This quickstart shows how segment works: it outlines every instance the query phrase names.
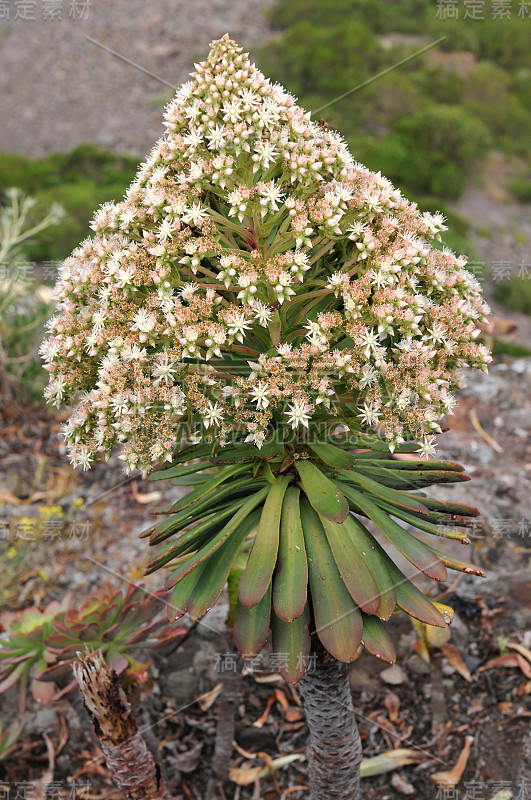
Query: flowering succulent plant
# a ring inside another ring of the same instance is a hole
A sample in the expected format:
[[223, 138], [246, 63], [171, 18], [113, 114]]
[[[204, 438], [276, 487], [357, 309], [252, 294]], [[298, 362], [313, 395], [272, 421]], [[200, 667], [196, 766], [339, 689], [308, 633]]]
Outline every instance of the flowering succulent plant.
[[228, 441], [240, 435], [259, 446], [278, 425], [312, 429], [324, 419], [349, 417], [368, 428], [378, 425], [391, 447], [406, 439], [420, 439], [420, 452], [431, 453], [440, 415], [451, 411], [460, 366], [485, 367], [489, 359], [487, 348], [474, 342], [486, 310], [475, 278], [465, 269], [466, 258], [432, 246], [445, 225], [441, 214], [422, 213], [383, 177], [354, 162], [341, 136], [314, 123], [282, 87], [270, 83], [227, 36], [214, 43], [209, 55], [165, 110], [166, 133], [157, 143], [122, 202], [103, 205], [91, 224], [95, 233], [64, 262], [56, 292], [61, 312], [50, 321], [50, 335], [41, 348], [51, 377], [46, 396], [54, 402], [75, 401], [76, 407], [64, 429], [73, 463], [87, 468], [100, 450], [107, 456], [116, 443], [123, 442], [125, 467], [146, 469], [164, 457], [169, 460], [183, 432]]
[[[50, 376], [47, 398], [76, 404], [64, 431], [73, 464], [87, 469], [100, 451], [106, 456], [120, 443], [126, 470], [146, 470], [166, 459], [172, 466], [153, 475], [195, 488], [162, 513], [168, 515], [144, 535], [161, 548], [148, 566], [148, 572], [170, 566], [171, 613], [199, 618], [216, 602], [228, 580], [231, 587], [235, 643], [246, 654], [258, 653], [270, 635], [283, 677], [299, 684], [313, 741], [309, 761], [312, 800], [358, 797], [360, 751], [344, 662], [354, 661], [362, 645], [379, 657], [394, 660], [394, 647], [383, 623], [399, 608], [427, 625], [445, 627], [449, 619], [444, 608], [429, 600], [394, 560], [396, 550], [430, 579], [444, 581], [447, 567], [478, 575], [483, 571], [427, 544], [408, 529], [469, 543], [462, 529], [479, 513], [473, 508], [411, 493], [434, 484], [467, 480], [460, 465], [416, 459], [433, 454], [442, 414], [451, 413], [462, 366], [485, 370], [491, 356], [476, 340], [487, 308], [463, 257], [437, 245], [445, 225], [441, 214], [422, 213], [384, 178], [354, 161], [341, 137], [313, 121], [282, 87], [271, 84], [228, 37], [221, 38], [166, 109], [166, 129], [122, 201], [102, 206], [93, 219], [94, 234], [65, 261], [56, 293], [60, 306], [42, 350]], [[318, 671], [307, 671], [311, 649], [318, 657]]]
[[30, 681], [33, 698], [43, 704], [49, 703], [57, 693], [56, 680], [71, 675], [71, 665], [78, 651], [86, 646], [94, 650], [101, 650], [110, 666], [118, 674], [144, 682], [147, 677], [147, 665], [140, 662], [131, 655], [131, 650], [162, 647], [176, 643], [186, 633], [184, 628], [168, 627], [167, 622], [159, 613], [162, 607], [160, 595], [146, 596], [141, 587], [129, 585], [125, 593], [113, 589], [110, 585], [96, 591], [77, 609], [72, 607], [70, 595], [60, 603], [52, 602], [42, 611], [34, 607], [18, 612], [5, 612], [0, 618], [0, 623], [4, 632], [0, 634], [0, 693], [15, 685], [19, 684], [19, 707], [25, 708], [28, 688]]

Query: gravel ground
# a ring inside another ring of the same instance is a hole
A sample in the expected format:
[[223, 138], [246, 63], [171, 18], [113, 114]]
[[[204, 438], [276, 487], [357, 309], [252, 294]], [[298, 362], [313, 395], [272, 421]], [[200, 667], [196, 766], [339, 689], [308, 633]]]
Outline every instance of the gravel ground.
[[[54, 5], [50, 0], [36, 0], [32, 3], [8, 3], [9, 19], [0, 19], [0, 150], [20, 152], [31, 157], [41, 157], [51, 152], [68, 150], [82, 142], [90, 142], [124, 153], [143, 156], [163, 132], [161, 103], [172, 96], [172, 88], [186, 80], [194, 62], [207, 56], [209, 41], [228, 33], [244, 47], [256, 47], [268, 30], [261, 12], [265, 0], [149, 0], [92, 0], [88, 3], [77, 2], [78, 15], [82, 15], [83, 6], [89, 6], [87, 19], [70, 17], [71, 0], [59, 0], [55, 5], [62, 10], [62, 19], [44, 19], [44, 10]], [[131, 60], [157, 77], [153, 77], [124, 62], [90, 41], [87, 36]], [[17, 8], [33, 6], [35, 20], [16, 18]]]
[[[430, 667], [414, 652], [415, 634], [404, 615], [394, 617], [389, 625], [399, 653], [394, 672], [366, 653], [352, 666], [351, 683], [366, 758], [395, 747], [413, 748], [427, 759], [401, 772], [363, 781], [364, 800], [395, 800], [406, 790], [422, 800], [488, 799], [500, 788], [513, 788], [521, 750], [529, 725], [531, 683], [516, 666], [495, 669], [490, 663], [505, 642], [531, 646], [531, 595], [529, 579], [531, 516], [529, 485], [531, 450], [528, 432], [531, 359], [497, 359], [487, 375], [468, 373], [469, 384], [461, 393], [447, 433], [440, 437], [441, 458], [462, 461], [472, 481], [429, 488], [428, 494], [478, 506], [482, 516], [468, 549], [456, 543], [457, 555], [485, 568], [487, 579], [451, 573], [446, 584], [437, 588], [456, 611], [451, 640], [473, 676], [467, 682], [445, 658], [438, 657]], [[39, 540], [15, 589], [14, 607], [61, 598], [67, 590], [81, 598], [108, 579], [116, 588], [141, 579], [144, 565], [150, 556], [147, 542], [136, 537], [152, 523], [151, 510], [174, 500], [183, 490], [166, 482], [124, 481], [117, 457], [84, 473], [69, 468], [62, 443], [58, 438], [59, 417], [34, 413], [22, 421], [4, 418], [0, 427], [0, 454], [5, 468], [0, 479], [0, 524], [15, 537], [23, 521], [27, 525], [47, 509], [61, 507], [63, 527]], [[222, 698], [204, 708], [194, 701], [220, 683], [218, 655], [227, 652], [223, 632], [227, 606], [222, 601], [191, 631], [188, 639], [168, 658], [156, 657], [151, 682], [136, 706], [137, 717], [153, 732], [168, 770], [175, 800], [206, 800], [217, 714]], [[53, 778], [66, 800], [75, 775], [90, 784], [89, 800], [120, 800], [101, 754], [69, 698], [44, 708], [30, 701], [26, 727], [17, 750], [0, 765], [0, 780], [14, 789], [21, 780], [38, 781], [48, 762], [42, 734], [48, 734], [57, 753]], [[236, 739], [241, 750], [232, 754], [231, 767], [263, 765], [262, 758], [303, 752], [308, 739], [304, 721], [292, 715], [297, 709], [297, 694], [269, 673], [267, 649], [257, 673], [246, 674], [237, 710]], [[226, 800], [285, 797], [306, 800], [306, 764], [296, 762], [277, 773], [280, 794], [269, 776], [259, 787], [228, 785]], [[456, 794], [443, 794], [430, 779], [432, 773], [455, 765], [467, 736], [473, 737], [472, 753]], [[0, 696], [4, 724], [17, 716], [15, 690]], [[87, 535], [72, 537], [72, 508], [83, 499], [76, 516], [80, 533], [84, 525]], [[287, 697], [291, 715], [289, 719], [272, 696], [275, 689]], [[390, 692], [401, 709], [392, 725], [387, 711]], [[161, 587], [165, 575], [161, 572], [147, 578], [148, 590]], [[263, 726], [255, 722], [272, 702], [271, 713]], [[438, 549], [452, 549], [452, 541], [438, 540]], [[257, 754], [252, 762], [242, 752]]]

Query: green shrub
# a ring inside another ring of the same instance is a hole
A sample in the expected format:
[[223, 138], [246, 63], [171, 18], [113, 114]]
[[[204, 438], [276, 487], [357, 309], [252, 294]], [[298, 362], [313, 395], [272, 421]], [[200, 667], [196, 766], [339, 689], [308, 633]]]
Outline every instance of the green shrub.
[[516, 275], [507, 280], [495, 283], [494, 293], [497, 300], [509, 309], [527, 314], [531, 314], [531, 273], [527, 276], [520, 276]]
[[519, 202], [526, 203], [531, 203], [531, 177], [517, 176], [519, 177], [514, 178], [508, 182], [508, 189]]
[[25, 244], [25, 257], [31, 261], [59, 261], [65, 258], [79, 242], [91, 232], [88, 225], [95, 209], [102, 203], [122, 197], [126, 188], [133, 179], [137, 168], [137, 160], [105, 151], [91, 144], [81, 144], [69, 153], [55, 153], [43, 159], [32, 160], [18, 154], [0, 153], [0, 193], [11, 186], [17, 186], [25, 193], [31, 193], [37, 202], [37, 209], [43, 211], [55, 201], [64, 207], [66, 214], [59, 226], [44, 232], [37, 242], [31, 242]]
[[446, 105], [434, 105], [421, 109], [411, 116], [401, 120], [396, 129], [395, 135], [404, 148], [407, 158], [401, 163], [396, 165], [398, 173], [390, 177], [405, 183], [414, 190], [449, 199], [457, 198], [463, 189], [467, 175], [473, 163], [488, 147], [490, 143], [489, 132], [482, 122], [460, 108]]
[[28, 259], [36, 261], [62, 261], [78, 243], [94, 232], [88, 226], [96, 208], [104, 202], [115, 200], [122, 196], [129, 182], [105, 185], [86, 179], [75, 182], [65, 183], [35, 193], [39, 208], [46, 208], [52, 199], [56, 200], [67, 212], [64, 220], [56, 229], [44, 232], [38, 240], [27, 247]]
[[401, 0], [397, 3], [392, 0], [381, 0], [377, 4], [371, 0], [285, 0], [271, 6], [269, 14], [271, 23], [276, 27], [283, 29], [289, 29], [304, 17], [317, 26], [343, 25], [354, 19], [363, 22], [376, 33], [384, 33], [396, 31], [407, 33], [412, 33], [425, 28], [424, 22], [434, 7], [426, 0]]
[[354, 19], [346, 19], [336, 26], [331, 19], [325, 26], [318, 25], [315, 20], [307, 18], [289, 28], [280, 39], [271, 41], [261, 55], [258, 65], [277, 79], [282, 79], [287, 88], [299, 97], [318, 96], [323, 103], [337, 95], [348, 91], [367, 78], [378, 67], [382, 50], [376, 38], [364, 24]]

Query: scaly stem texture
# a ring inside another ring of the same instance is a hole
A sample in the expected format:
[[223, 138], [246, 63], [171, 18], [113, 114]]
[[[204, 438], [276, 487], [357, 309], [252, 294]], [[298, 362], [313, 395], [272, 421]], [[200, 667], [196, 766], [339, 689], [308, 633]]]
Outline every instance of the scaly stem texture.
[[229, 668], [224, 671], [222, 677], [223, 688], [219, 700], [215, 749], [213, 761], [213, 772], [218, 784], [223, 784], [227, 779], [233, 748], [233, 741], [235, 737], [235, 716], [241, 688], [241, 676], [242, 660], [240, 655], [231, 644], [227, 644], [227, 649], [233, 656], [233, 668]]
[[355, 719], [348, 677], [348, 665], [336, 660], [315, 641], [312, 648], [313, 659], [310, 668], [300, 682], [299, 686], [310, 734], [310, 744], [307, 755], [309, 767], [310, 789], [310, 800], [360, 800], [360, 767], [362, 756], [361, 741]]
[[160, 771], [139, 732], [129, 704], [121, 687], [115, 672], [110, 670], [103, 660], [100, 652], [79, 657], [74, 667], [74, 672], [78, 681], [85, 706], [99, 740], [108, 769], [127, 800], [171, 800], [170, 795], [160, 775]]

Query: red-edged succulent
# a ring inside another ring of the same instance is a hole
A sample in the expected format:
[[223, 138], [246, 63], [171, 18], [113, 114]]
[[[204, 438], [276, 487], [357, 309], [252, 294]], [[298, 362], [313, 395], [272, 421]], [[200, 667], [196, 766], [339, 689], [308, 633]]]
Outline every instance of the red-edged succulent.
[[6, 758], [11, 753], [17, 742], [24, 727], [24, 721], [17, 720], [11, 723], [5, 730], [0, 719], [0, 762]]
[[[186, 629], [169, 626], [164, 614], [164, 593], [146, 594], [141, 586], [129, 585], [125, 592], [106, 586], [94, 592], [79, 608], [72, 607], [72, 599], [69, 595], [60, 603], [51, 603], [42, 611], [35, 607], [3, 614], [0, 619], [4, 631], [0, 636], [0, 693], [15, 685], [19, 684], [19, 706], [25, 708], [29, 683], [33, 696], [41, 704], [46, 704], [59, 695], [56, 681], [63, 683], [70, 676], [72, 663], [78, 651], [86, 647], [102, 651], [108, 664], [120, 675], [143, 682], [147, 679], [148, 665], [137, 660], [131, 653], [138, 649], [174, 646], [186, 633]], [[74, 686], [76, 682], [70, 682], [59, 694], [64, 694]]]

